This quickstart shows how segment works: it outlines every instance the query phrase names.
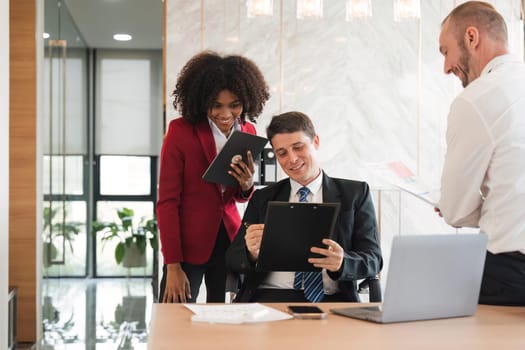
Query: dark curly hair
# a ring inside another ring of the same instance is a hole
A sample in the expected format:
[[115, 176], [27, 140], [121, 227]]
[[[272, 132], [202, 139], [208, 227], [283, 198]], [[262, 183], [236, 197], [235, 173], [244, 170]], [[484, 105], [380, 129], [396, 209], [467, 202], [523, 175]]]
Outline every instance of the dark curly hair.
[[242, 104], [243, 110], [241, 117], [242, 122], [246, 122], [246, 115], [253, 123], [261, 113], [266, 102], [269, 98], [269, 88], [261, 72], [254, 62], [244, 57], [236, 55], [221, 56], [217, 53], [212, 51], [204, 51], [192, 57], [181, 70], [173, 93], [174, 97], [173, 105], [189, 123], [196, 124], [207, 119], [207, 113], [220, 91], [227, 90], [236, 95]]

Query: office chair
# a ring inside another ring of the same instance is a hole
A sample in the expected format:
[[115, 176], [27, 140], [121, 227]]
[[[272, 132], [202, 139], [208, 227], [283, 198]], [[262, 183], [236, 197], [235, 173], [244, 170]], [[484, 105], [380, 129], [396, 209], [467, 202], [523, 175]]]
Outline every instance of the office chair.
[[232, 272], [228, 272], [226, 278], [225, 294], [226, 293], [225, 299], [225, 303], [229, 304], [233, 302], [238, 292], [242, 282], [243, 276]]
[[372, 276], [374, 277], [369, 277], [363, 280], [358, 286], [358, 294], [369, 294], [369, 302], [382, 302], [382, 297], [380, 281], [378, 276]]
[[[358, 286], [358, 294], [369, 294], [369, 302], [382, 302], [382, 297], [380, 281], [378, 276], [374, 276], [364, 279]], [[229, 304], [233, 302], [239, 289], [242, 282], [243, 275], [238, 275], [232, 272], [228, 272], [226, 279], [226, 286], [225, 290], [226, 294], [225, 302]]]

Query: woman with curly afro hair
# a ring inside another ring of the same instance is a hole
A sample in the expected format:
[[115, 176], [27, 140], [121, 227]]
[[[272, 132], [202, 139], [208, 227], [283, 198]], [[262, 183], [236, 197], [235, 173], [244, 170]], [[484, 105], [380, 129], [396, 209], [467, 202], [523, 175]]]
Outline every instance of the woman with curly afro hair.
[[246, 202], [252, 194], [254, 167], [252, 155], [247, 151], [247, 163], [241, 161], [232, 165], [230, 173], [239, 183], [233, 187], [207, 182], [201, 177], [234, 130], [255, 134], [255, 128], [249, 121], [254, 122], [261, 113], [266, 102], [269, 98], [269, 89], [261, 72], [254, 62], [244, 57], [236, 55], [222, 56], [212, 51], [204, 51], [192, 57], [181, 70], [174, 92], [174, 106], [182, 116], [171, 121], [162, 147], [158, 193], [157, 213], [164, 263], [159, 302], [195, 302], [203, 277], [206, 285], [207, 302], [224, 302], [226, 273], [225, 264], [225, 252], [239, 229], [241, 220], [235, 202]]

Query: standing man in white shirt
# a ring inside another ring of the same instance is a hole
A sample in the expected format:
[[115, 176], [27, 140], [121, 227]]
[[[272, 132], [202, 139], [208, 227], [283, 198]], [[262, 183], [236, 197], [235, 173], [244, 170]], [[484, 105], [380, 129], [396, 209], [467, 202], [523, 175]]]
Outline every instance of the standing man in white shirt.
[[469, 1], [457, 7], [444, 19], [439, 40], [440, 50], [444, 57], [444, 70], [446, 74], [452, 73], [460, 79], [465, 89], [453, 102], [450, 108], [446, 137], [447, 149], [441, 183], [441, 197], [438, 210], [448, 224], [458, 227], [479, 227], [481, 232], [488, 235], [488, 248], [479, 302], [485, 304], [514, 305], [525, 305], [525, 65], [522, 59], [509, 55], [507, 47], [507, 28], [504, 20], [491, 4], [478, 1]]

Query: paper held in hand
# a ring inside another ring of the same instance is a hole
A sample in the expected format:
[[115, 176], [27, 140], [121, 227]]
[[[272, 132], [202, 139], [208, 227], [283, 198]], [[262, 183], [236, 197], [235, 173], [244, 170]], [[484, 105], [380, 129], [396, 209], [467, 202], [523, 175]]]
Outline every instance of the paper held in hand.
[[439, 198], [440, 192], [437, 190], [431, 190], [425, 187], [421, 184], [417, 182], [412, 182], [414, 183], [410, 183], [394, 184], [399, 188], [404, 191], [435, 207], [438, 207], [439, 202]]
[[381, 173], [381, 176], [394, 186], [416, 197], [430, 205], [438, 207], [440, 195], [439, 189], [433, 188], [416, 176], [403, 162], [397, 161], [371, 165], [375, 170]]

